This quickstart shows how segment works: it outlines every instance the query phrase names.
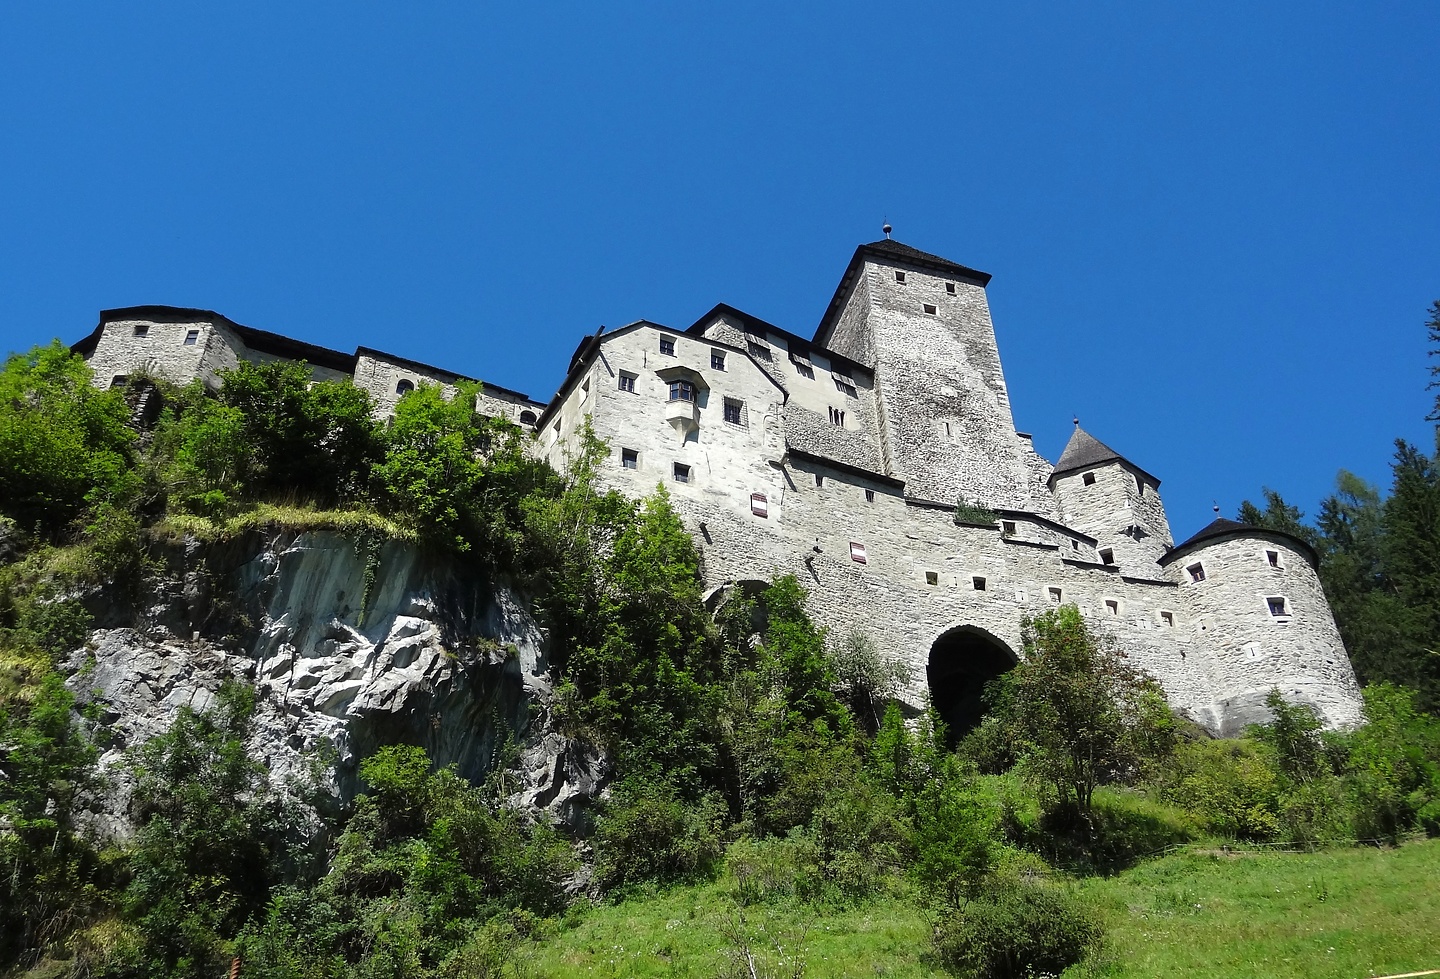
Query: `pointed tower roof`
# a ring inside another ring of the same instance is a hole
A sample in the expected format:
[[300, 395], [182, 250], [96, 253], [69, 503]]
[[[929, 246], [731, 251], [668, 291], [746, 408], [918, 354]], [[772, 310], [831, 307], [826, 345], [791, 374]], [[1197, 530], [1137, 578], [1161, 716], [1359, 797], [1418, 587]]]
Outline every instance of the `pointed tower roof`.
[[1078, 421], [1074, 431], [1050, 477], [1052, 481], [1058, 477], [1082, 469], [1089, 468], [1112, 462], [1118, 462], [1148, 478], [1158, 487], [1160, 482], [1156, 477], [1136, 465], [1079, 427]]

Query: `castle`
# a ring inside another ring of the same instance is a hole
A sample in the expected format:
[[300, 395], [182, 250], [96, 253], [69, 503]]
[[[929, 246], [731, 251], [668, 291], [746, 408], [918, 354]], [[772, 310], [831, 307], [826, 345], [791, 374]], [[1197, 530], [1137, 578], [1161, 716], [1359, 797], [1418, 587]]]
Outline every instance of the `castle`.
[[[572, 356], [564, 382], [547, 405], [487, 382], [477, 410], [511, 419], [535, 433], [535, 451], [560, 467], [587, 419], [613, 453], [602, 475], [607, 484], [638, 497], [663, 482], [698, 543], [712, 597], [790, 572], [808, 588], [812, 612], [837, 641], [858, 632], [910, 670], [901, 702], [917, 710], [928, 696], [956, 730], [965, 730], [980, 716], [982, 685], [1017, 662], [1022, 619], [1072, 601], [1098, 630], [1113, 635], [1132, 663], [1158, 678], [1173, 706], [1214, 733], [1227, 736], [1266, 716], [1263, 700], [1271, 689], [1313, 706], [1330, 726], [1358, 720], [1358, 687], [1316, 573], [1318, 555], [1295, 536], [1218, 519], [1178, 546], [1172, 540], [1157, 478], [1078, 427], [1053, 466], [1015, 429], [986, 294], [990, 275], [894, 241], [888, 237], [857, 248], [811, 339], [721, 304], [681, 331], [643, 320], [584, 338]], [[89, 360], [99, 385], [122, 383], [137, 373], [217, 384], [217, 372], [243, 361], [305, 360], [317, 379], [348, 379], [369, 392], [382, 415], [418, 383], [454, 384], [462, 375], [363, 347], [350, 355], [237, 324], [211, 311], [149, 306], [105, 311], [96, 330], [73, 347]]]

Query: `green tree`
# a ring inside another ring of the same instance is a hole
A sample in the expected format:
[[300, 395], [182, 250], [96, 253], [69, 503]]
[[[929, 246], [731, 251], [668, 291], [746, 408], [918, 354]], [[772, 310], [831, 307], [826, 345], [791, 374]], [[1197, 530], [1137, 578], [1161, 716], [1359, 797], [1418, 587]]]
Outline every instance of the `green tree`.
[[126, 502], [136, 486], [133, 471], [134, 435], [128, 426], [130, 411], [119, 389], [100, 391], [92, 385], [92, 373], [83, 360], [56, 341], [47, 347], [36, 347], [27, 354], [9, 356], [0, 372], [0, 509], [26, 530], [37, 526], [50, 533], [57, 532], [92, 504]]
[[1262, 487], [1264, 505], [1263, 509], [1247, 499], [1240, 506], [1237, 517], [1240, 522], [1253, 526], [1279, 531], [1296, 537], [1319, 549], [1321, 545], [1321, 534], [1313, 527], [1303, 522], [1304, 513], [1284, 500], [1280, 493], [1268, 487]]
[[1095, 787], [1106, 779], [1118, 778], [1136, 770], [1141, 763], [1139, 746], [1151, 740], [1146, 724], [1153, 720], [1155, 681], [1129, 665], [1110, 639], [1092, 634], [1074, 605], [1066, 605], [1024, 623], [1021, 636], [1025, 655], [1016, 667], [995, 681], [992, 690], [993, 712], [1028, 770], [1055, 789], [1060, 803], [1088, 814]]

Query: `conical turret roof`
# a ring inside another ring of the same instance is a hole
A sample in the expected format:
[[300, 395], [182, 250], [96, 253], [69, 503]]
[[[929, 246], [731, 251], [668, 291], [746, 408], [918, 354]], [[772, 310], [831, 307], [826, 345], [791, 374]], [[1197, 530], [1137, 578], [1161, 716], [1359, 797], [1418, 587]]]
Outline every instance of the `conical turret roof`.
[[1119, 462], [1145, 476], [1158, 486], [1160, 481], [1082, 429], [1077, 423], [1073, 433], [1051, 475], [1052, 479], [1068, 473], [1112, 462]]

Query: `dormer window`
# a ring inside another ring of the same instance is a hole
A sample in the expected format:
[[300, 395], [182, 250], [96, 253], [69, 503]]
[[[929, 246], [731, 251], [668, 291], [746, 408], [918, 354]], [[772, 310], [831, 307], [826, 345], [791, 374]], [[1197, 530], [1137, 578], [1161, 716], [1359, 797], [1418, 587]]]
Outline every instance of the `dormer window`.
[[668, 356], [675, 356], [675, 344], [672, 338], [662, 336], [659, 340], [659, 350], [661, 355]]
[[689, 380], [674, 380], [669, 383], [669, 401], [673, 402], [680, 401], [694, 403], [697, 399], [696, 386]]

